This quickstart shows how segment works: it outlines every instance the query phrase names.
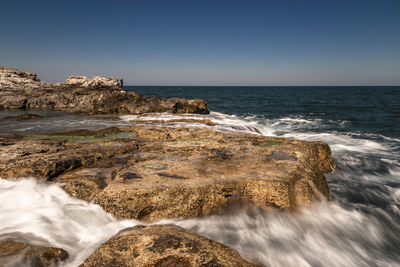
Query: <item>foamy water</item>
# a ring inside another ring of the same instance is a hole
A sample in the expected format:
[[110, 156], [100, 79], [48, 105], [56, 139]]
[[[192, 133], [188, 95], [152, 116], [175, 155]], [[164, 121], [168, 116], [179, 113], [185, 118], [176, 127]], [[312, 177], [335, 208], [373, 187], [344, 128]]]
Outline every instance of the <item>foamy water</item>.
[[[209, 116], [201, 115], [183, 115], [151, 114], [144, 116], [121, 116], [122, 121], [159, 119], [168, 120], [182, 118], [209, 119], [219, 125], [213, 127], [195, 123], [188, 125], [196, 127], [208, 127], [222, 131], [244, 132], [270, 136], [292, 137], [309, 140], [321, 140], [329, 144], [338, 167], [335, 174], [327, 176], [333, 201], [317, 203], [313, 207], [294, 213], [263, 212], [253, 208], [243, 208], [218, 215], [184, 220], [165, 219], [156, 223], [173, 223], [221, 242], [237, 250], [244, 257], [257, 259], [269, 266], [400, 266], [400, 162], [400, 140], [380, 135], [338, 131], [323, 131], [327, 124], [333, 125], [339, 129], [346, 125], [347, 121], [325, 121], [321, 119], [311, 120], [302, 117], [269, 119], [259, 116], [240, 117], [213, 112]], [[33, 179], [24, 179], [17, 181], [0, 180], [0, 234], [19, 232], [33, 234], [33, 243], [63, 248], [69, 252], [70, 259], [65, 266], [77, 266], [100, 245], [121, 229], [141, 223], [134, 220], [118, 221], [102, 210], [100, 206], [72, 198], [61, 189], [59, 185], [38, 183]], [[183, 127], [189, 124], [171, 123], [172, 127]]]
[[29, 243], [37, 245], [58, 247], [66, 250], [70, 255], [70, 260], [64, 264], [67, 266], [76, 266], [83, 262], [97, 247], [119, 231], [127, 227], [133, 226], [139, 223], [137, 220], [121, 221], [117, 222], [111, 215], [107, 213], [98, 205], [88, 203], [71, 197], [57, 184], [46, 184], [39, 182], [33, 178], [27, 178], [16, 181], [11, 181], [0, 179], [0, 237], [17, 236], [23, 239], [27, 233]]

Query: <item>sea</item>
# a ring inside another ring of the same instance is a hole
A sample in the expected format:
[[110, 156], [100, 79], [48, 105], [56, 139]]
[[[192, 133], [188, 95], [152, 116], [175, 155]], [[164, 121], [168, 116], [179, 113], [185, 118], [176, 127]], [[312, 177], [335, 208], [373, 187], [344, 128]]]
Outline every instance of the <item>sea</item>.
[[[132, 118], [138, 123], [142, 120], [188, 118], [208, 118], [218, 124], [217, 126], [171, 122], [170, 127], [210, 127], [219, 131], [247, 133], [266, 136], [291, 137], [306, 140], [320, 140], [329, 144], [337, 167], [335, 173], [326, 175], [331, 194], [330, 200], [324, 200], [297, 212], [268, 212], [246, 207], [215, 215], [189, 219], [163, 219], [153, 224], [174, 224], [220, 242], [238, 251], [243, 257], [255, 259], [269, 266], [400, 266], [400, 87], [226, 87], [205, 86], [199, 87], [177, 86], [125, 86], [127, 90], [137, 92], [145, 96], [201, 98], [206, 100], [211, 113], [207, 115], [181, 114], [159, 114], [108, 116], [80, 116], [58, 112], [28, 111], [43, 115], [43, 119], [24, 121], [0, 120], [0, 134], [21, 133], [44, 133], [78, 129], [98, 129], [108, 127], [125, 127], [131, 125]], [[118, 221], [97, 205], [73, 198], [63, 191], [58, 184], [42, 184], [30, 176], [16, 181], [0, 179], [0, 238], [16, 236], [38, 245], [48, 245], [63, 248], [69, 252], [70, 258], [64, 266], [77, 266], [104, 242], [121, 229], [143, 223], [135, 220]], [[17, 113], [1, 111], [0, 117]]]

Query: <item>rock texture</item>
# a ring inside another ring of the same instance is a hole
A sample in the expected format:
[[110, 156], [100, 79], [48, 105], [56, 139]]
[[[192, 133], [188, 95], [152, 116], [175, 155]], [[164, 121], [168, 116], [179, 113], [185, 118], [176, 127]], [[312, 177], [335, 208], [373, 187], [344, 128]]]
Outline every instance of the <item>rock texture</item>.
[[68, 254], [65, 250], [57, 248], [44, 247], [31, 245], [25, 243], [8, 240], [0, 240], [0, 266], [16, 267], [19, 266], [33, 266], [37, 267], [48, 266], [54, 266], [58, 263], [67, 259], [68, 258]]
[[193, 266], [235, 266], [239, 267], [254, 266], [261, 266], [242, 259], [238, 253], [222, 244], [208, 239], [175, 226], [167, 225], [160, 226], [155, 225], [153, 226], [138, 226], [123, 230], [104, 244], [81, 265], [81, 267], [100, 266], [168, 266], [182, 267]]
[[120, 87], [121, 85], [119, 80], [115, 78], [105, 78], [97, 76], [96, 76], [91, 79], [89, 79], [85, 76], [71, 76], [67, 78], [66, 83], [66, 84], [75, 86], [94, 87]]
[[44, 180], [62, 182], [66, 191], [75, 197], [100, 204], [108, 212], [119, 218], [133, 218], [145, 221], [152, 221], [167, 217], [193, 217], [212, 214], [234, 203], [251, 204], [267, 209], [295, 209], [309, 204], [323, 196], [329, 199], [329, 190], [323, 174], [333, 170], [334, 166], [328, 145], [321, 142], [310, 142], [291, 139], [260, 137], [256, 135], [217, 132], [212, 130], [199, 128], [175, 128], [148, 126], [144, 125], [121, 129], [113, 128], [97, 131], [81, 131], [52, 135], [8, 136], [0, 137], [0, 177], [7, 178], [34, 176]]
[[0, 67], [0, 109], [12, 110], [19, 109], [31, 109], [54, 110], [64, 111], [73, 113], [96, 114], [121, 113], [122, 114], [138, 114], [154, 112], [183, 113], [190, 113], [209, 114], [205, 100], [197, 99], [164, 98], [158, 97], [143, 97], [134, 92], [128, 92], [120, 87], [119, 81], [114, 78], [103, 78], [97, 76], [91, 79], [81, 76], [75, 76], [69, 77], [65, 83], [52, 84], [41, 82], [38, 78], [36, 74], [20, 71], [15, 69]]

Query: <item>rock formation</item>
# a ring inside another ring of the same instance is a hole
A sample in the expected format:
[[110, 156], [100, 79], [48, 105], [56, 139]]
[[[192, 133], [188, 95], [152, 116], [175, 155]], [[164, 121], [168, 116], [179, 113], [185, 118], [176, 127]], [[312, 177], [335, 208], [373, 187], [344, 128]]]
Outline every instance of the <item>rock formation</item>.
[[58, 263], [67, 259], [68, 258], [68, 254], [65, 250], [57, 248], [45, 247], [30, 245], [26, 243], [18, 242], [10, 240], [0, 240], [0, 266], [44, 266], [54, 266]]
[[0, 138], [0, 177], [7, 178], [33, 176], [48, 181], [62, 182], [66, 191], [75, 197], [100, 204], [108, 212], [119, 218], [131, 218], [147, 221], [168, 217], [192, 217], [213, 214], [233, 203], [249, 204], [268, 209], [294, 209], [308, 205], [322, 196], [329, 198], [329, 190], [323, 174], [329, 172], [334, 168], [329, 147], [321, 142], [311, 142], [280, 138], [273, 138], [233, 133], [222, 133], [207, 129], [193, 128], [175, 128], [148, 126], [133, 126], [125, 129], [111, 128], [98, 131], [78, 131], [60, 134], [19, 136], [5, 136]]
[[120, 87], [120, 83], [118, 79], [114, 78], [105, 78], [97, 76], [96, 76], [91, 79], [89, 79], [85, 76], [71, 76], [67, 78], [66, 83], [66, 84], [75, 86], [92, 87]]
[[130, 114], [138, 114], [154, 112], [183, 113], [190, 113], [209, 114], [205, 100], [197, 99], [164, 98], [158, 97], [143, 97], [134, 92], [129, 92], [120, 87], [119, 81], [114, 78], [103, 78], [97, 76], [91, 79], [81, 76], [75, 76], [69, 77], [65, 83], [52, 84], [41, 82], [38, 78], [36, 74], [20, 71], [15, 69], [0, 67], [0, 110], [31, 109], [54, 110], [64, 111], [73, 113], [96, 114], [107, 114], [111, 113]]
[[[10, 135], [0, 136], [0, 178], [7, 179], [32, 176], [49, 183], [54, 182], [62, 183], [63, 189], [74, 197], [99, 204], [106, 211], [121, 219], [130, 218], [150, 222], [163, 218], [186, 218], [214, 214], [232, 205], [250, 205], [269, 210], [296, 210], [322, 198], [329, 198], [329, 189], [324, 175], [335, 169], [329, 146], [321, 142], [304, 141], [287, 138], [276, 138], [247, 134], [218, 132], [210, 129], [217, 124], [209, 120], [181, 119], [169, 121], [157, 120], [162, 126], [156, 126], [149, 121], [136, 121], [136, 125], [126, 128], [110, 128], [96, 131], [80, 130], [65, 133], [47, 134]], [[151, 112], [188, 113], [208, 113], [206, 102], [199, 99], [192, 100], [175, 98], [143, 97], [136, 93], [123, 90], [117, 79], [96, 77], [91, 79], [81, 76], [70, 76], [65, 83], [51, 84], [41, 82], [35, 74], [8, 68], [0, 68], [0, 109], [45, 109], [90, 114], [120, 113], [129, 114], [139, 114]], [[244, 260], [233, 250], [219, 243], [173, 226], [160, 226], [152, 225], [126, 229], [109, 240], [84, 262], [81, 266], [254, 266], [259, 265]], [[0, 265], [11, 260], [21, 263], [32, 262], [41, 266], [47, 266], [69, 257], [65, 251], [52, 248], [41, 248], [9, 240], [0, 242]], [[170, 122], [203, 123], [209, 128], [180, 128], [168, 127]], [[0, 118], [4, 120], [32, 119], [41, 117], [29, 114]]]
[[251, 263], [241, 258], [238, 253], [224, 245], [178, 227], [170, 225], [155, 225], [151, 226], [137, 226], [123, 230], [105, 243], [82, 264], [81, 267], [102, 266], [173, 266], [177, 267], [198, 266], [235, 266], [239, 267], [262, 266], [255, 263]]

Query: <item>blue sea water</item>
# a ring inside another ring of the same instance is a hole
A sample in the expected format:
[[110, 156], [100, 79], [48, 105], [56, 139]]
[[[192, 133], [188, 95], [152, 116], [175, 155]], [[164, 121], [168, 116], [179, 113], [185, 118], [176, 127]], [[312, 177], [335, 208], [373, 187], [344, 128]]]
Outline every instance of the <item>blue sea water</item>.
[[[37, 120], [16, 122], [0, 121], [0, 134], [49, 132], [70, 129], [95, 129], [113, 126], [124, 127], [143, 119], [166, 119], [189, 116], [209, 119], [219, 124], [211, 128], [224, 131], [234, 131], [273, 136], [291, 137], [308, 140], [321, 140], [330, 145], [337, 168], [335, 173], [326, 176], [331, 192], [331, 199], [295, 213], [281, 212], [264, 212], [247, 208], [216, 215], [183, 220], [173, 219], [162, 220], [156, 223], [173, 223], [221, 242], [235, 249], [244, 257], [255, 259], [270, 266], [400, 266], [400, 87], [204, 87], [126, 86], [126, 90], [135, 91], [145, 96], [200, 98], [207, 100], [211, 115], [187, 115], [153, 114], [138, 116], [128, 115], [117, 118], [81, 116], [62, 113], [29, 111], [43, 114], [45, 118]], [[38, 183], [34, 180], [8, 181], [0, 179], [0, 235], [13, 231], [33, 233], [37, 238], [36, 242], [43, 245], [41, 238], [47, 240], [51, 245], [64, 248], [70, 253], [71, 259], [66, 266], [77, 266], [101, 244], [122, 228], [141, 223], [133, 220], [118, 222], [96, 205], [71, 198], [57, 186]], [[182, 127], [180, 123], [171, 123], [171, 127]], [[25, 213], [26, 223], [19, 215]], [[31, 223], [33, 219], [37, 221], [33, 229]], [[1, 117], [10, 112], [0, 112]], [[197, 127], [211, 127], [202, 125], [193, 125]]]
[[209, 110], [243, 117], [250, 116], [257, 116], [258, 118], [273, 119], [285, 117], [296, 118], [301, 118], [313, 120], [319, 119], [325, 122], [321, 125], [326, 130], [361, 132], [381, 134], [390, 137], [400, 137], [400, 87], [236, 87], [176, 86], [127, 86], [126, 90], [135, 91], [145, 96], [179, 97], [188, 98], [199, 98], [207, 100]]

